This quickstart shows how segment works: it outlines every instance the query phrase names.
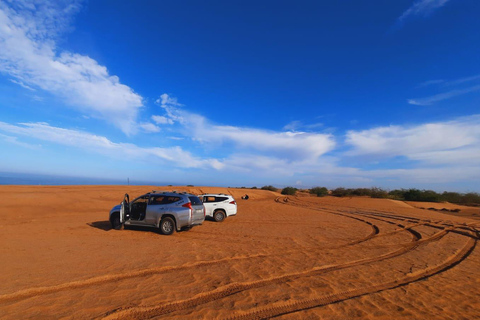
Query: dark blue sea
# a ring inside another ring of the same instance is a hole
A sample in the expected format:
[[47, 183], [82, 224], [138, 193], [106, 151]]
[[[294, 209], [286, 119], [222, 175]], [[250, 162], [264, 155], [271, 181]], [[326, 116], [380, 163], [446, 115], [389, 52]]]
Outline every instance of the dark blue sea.
[[159, 181], [136, 181], [132, 179], [126, 179], [120, 180], [89, 177], [78, 177], [62, 176], [26, 173], [16, 173], [0, 172], [0, 185], [128, 185], [126, 184], [135, 185], [164, 185], [173, 184]]

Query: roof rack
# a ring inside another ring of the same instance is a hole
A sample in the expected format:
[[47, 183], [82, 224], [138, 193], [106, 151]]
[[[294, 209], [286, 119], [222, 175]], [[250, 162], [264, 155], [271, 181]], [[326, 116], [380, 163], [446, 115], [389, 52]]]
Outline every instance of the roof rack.
[[[151, 194], [152, 193], [158, 194], [161, 193], [166, 193], [171, 191], [164, 191], [152, 190]], [[175, 192], [174, 190], [173, 192]]]

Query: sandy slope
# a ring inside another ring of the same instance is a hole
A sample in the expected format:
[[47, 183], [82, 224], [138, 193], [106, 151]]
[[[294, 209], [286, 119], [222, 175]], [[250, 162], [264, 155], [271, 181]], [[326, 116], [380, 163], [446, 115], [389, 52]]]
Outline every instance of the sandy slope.
[[[413, 319], [471, 319], [480, 317], [480, 252], [477, 247], [479, 221], [464, 217], [444, 214], [386, 200], [361, 198], [341, 198], [285, 197], [269, 191], [202, 187], [182, 188], [159, 188], [198, 193], [219, 192], [234, 194], [238, 201], [239, 214], [221, 223], [209, 221], [189, 231], [164, 236], [147, 229], [112, 231], [107, 220], [109, 208], [120, 202], [125, 191], [135, 196], [159, 187], [131, 186], [0, 186], [0, 201], [2, 220], [0, 227], [0, 317], [10, 319], [43, 318], [108, 318], [112, 319], [171, 318], [193, 319], [204, 318], [232, 318], [341, 319], [345, 318], [378, 319], [404, 318]], [[246, 191], [251, 199], [243, 202], [240, 198]]]

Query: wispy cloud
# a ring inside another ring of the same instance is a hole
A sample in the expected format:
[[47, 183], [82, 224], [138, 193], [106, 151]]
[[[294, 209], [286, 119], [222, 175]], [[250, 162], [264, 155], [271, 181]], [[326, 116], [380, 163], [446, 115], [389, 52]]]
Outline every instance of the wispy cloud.
[[[55, 127], [45, 123], [31, 123], [11, 124], [0, 121], [0, 139], [28, 148], [34, 146], [20, 140], [35, 141], [44, 141], [114, 158], [137, 162], [143, 161], [166, 168], [196, 168], [195, 175], [208, 177], [209, 181], [223, 181], [226, 172], [231, 177], [235, 175], [248, 180], [257, 179], [266, 183], [294, 183], [299, 179], [307, 186], [321, 183], [333, 186], [370, 186], [382, 181], [395, 184], [399, 187], [412, 186], [412, 183], [439, 183], [457, 181], [470, 181], [480, 178], [480, 114], [445, 122], [421, 124], [416, 126], [397, 126], [374, 128], [362, 131], [350, 131], [347, 135], [346, 142], [351, 148], [349, 153], [336, 153], [335, 157], [324, 154], [320, 157], [288, 157], [271, 151], [263, 152], [248, 148], [240, 148], [234, 143], [229, 154], [221, 159], [194, 155], [180, 146], [170, 147], [142, 147], [129, 143], [114, 142], [105, 137], [79, 130]], [[361, 169], [362, 156], [373, 157], [380, 161], [403, 155], [416, 165], [412, 168], [370, 169]], [[350, 166], [339, 165], [346, 158], [355, 159], [356, 165]]]
[[160, 124], [170, 124], [170, 125], [174, 123], [174, 122], [171, 118], [167, 118], [166, 116], [153, 115], [151, 118], [155, 123]]
[[0, 134], [0, 139], [11, 144], [17, 145], [22, 147], [35, 150], [40, 149], [40, 145], [35, 145], [19, 141], [17, 137], [10, 136], [8, 135]]
[[161, 131], [160, 127], [157, 126], [151, 123], [140, 123], [139, 125], [143, 130], [144, 131], [148, 133], [157, 133]]
[[141, 96], [137, 94], [129, 87], [121, 83], [118, 77], [110, 74], [106, 68], [90, 57], [70, 52], [60, 52], [55, 44], [56, 39], [60, 33], [67, 29], [73, 14], [79, 10], [80, 5], [79, 1], [62, 2], [38, 1], [10, 1], [6, 3], [0, 2], [0, 67], [0, 71], [7, 73], [19, 83], [32, 88], [38, 88], [55, 94], [63, 98], [67, 104], [85, 112], [94, 117], [100, 118], [112, 123], [128, 134], [134, 133], [136, 129], [135, 123], [138, 110], [143, 104]]
[[451, 81], [445, 82], [444, 86], [452, 86], [462, 84], [468, 82], [479, 80], [480, 80], [480, 75], [473, 75], [475, 76], [471, 76], [458, 79]]
[[458, 96], [478, 91], [480, 90], [480, 85], [475, 85], [477, 86], [473, 86], [463, 89], [457, 89], [446, 92], [428, 97], [423, 98], [409, 99], [407, 100], [409, 104], [422, 106], [431, 105], [436, 102], [438, 102], [452, 98]]
[[480, 73], [479, 75], [475, 75], [471, 76], [448, 81], [443, 79], [431, 80], [423, 82], [416, 86], [416, 88], [421, 88], [431, 86], [447, 87], [452, 86], [460, 85], [469, 82], [480, 80]]
[[430, 123], [413, 126], [398, 126], [380, 127], [362, 131], [348, 131], [346, 137], [346, 143], [354, 148], [348, 154], [353, 156], [357, 155], [361, 155], [386, 159], [398, 156], [403, 156], [413, 160], [419, 160], [430, 163], [448, 163], [452, 165], [456, 165], [460, 162], [469, 162], [480, 157], [480, 115], [475, 115], [471, 116], [459, 118], [455, 120], [444, 122]]
[[424, 17], [429, 16], [432, 12], [440, 8], [446, 4], [450, 0], [417, 0], [398, 18], [397, 23], [402, 24], [408, 19], [414, 17], [419, 17], [417, 16]]
[[119, 158], [136, 160], [140, 159], [157, 163], [166, 163], [173, 167], [188, 168], [209, 168], [219, 169], [224, 166], [216, 159], [201, 159], [184, 150], [178, 146], [166, 148], [156, 147], [145, 148], [129, 143], [119, 143], [113, 142], [105, 137], [78, 130], [68, 129], [51, 126], [46, 123], [21, 123], [17, 126], [0, 121], [0, 131], [6, 132], [34, 139], [52, 142], [60, 145], [71, 146], [88, 151], [101, 154], [115, 158]]
[[432, 80], [426, 81], [418, 85], [416, 88], [421, 88], [430, 86], [435, 85], [441, 84], [445, 82], [445, 80], [439, 79], [435, 80]]
[[23, 82], [12, 79], [10, 79], [11, 82], [17, 84], [26, 89], [32, 91], [36, 91], [36, 90], [24, 84]]
[[283, 127], [283, 130], [286, 130], [295, 131], [303, 129], [304, 130], [313, 130], [323, 127], [323, 123], [320, 123], [306, 124], [301, 121], [296, 120], [289, 123]]
[[183, 109], [176, 99], [171, 97], [164, 93], [159, 100], [162, 107], [166, 112], [165, 118], [169, 119], [173, 122], [179, 123], [182, 126], [185, 136], [189, 136], [194, 140], [209, 146], [216, 145], [219, 147], [223, 144], [230, 144], [237, 149], [248, 150], [254, 150], [258, 152], [293, 160], [307, 158], [317, 158], [330, 151], [335, 147], [335, 141], [331, 134], [284, 131], [274, 131], [259, 129], [215, 124], [201, 115], [189, 112]]

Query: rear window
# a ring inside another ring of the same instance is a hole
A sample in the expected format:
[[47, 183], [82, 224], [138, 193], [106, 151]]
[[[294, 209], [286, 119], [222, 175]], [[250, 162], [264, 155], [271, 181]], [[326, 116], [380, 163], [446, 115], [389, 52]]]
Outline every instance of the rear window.
[[229, 199], [227, 198], [229, 197], [214, 197], [216, 198], [215, 201], [216, 202], [221, 202]]
[[163, 204], [161, 205], [173, 203], [178, 201], [182, 198], [175, 196], [165, 196], [161, 195], [163, 196], [154, 196], [150, 198], [150, 200], [149, 204], [152, 205], [158, 205]]
[[215, 196], [206, 196], [203, 198], [203, 202], [215, 202]]
[[203, 204], [201, 200], [198, 197], [194, 196], [190, 196], [188, 197], [192, 204], [193, 205], [201, 205]]
[[176, 202], [180, 200], [181, 199], [180, 197], [172, 196], [168, 196], [167, 198], [166, 196], [162, 202], [162, 204], [168, 204]]

